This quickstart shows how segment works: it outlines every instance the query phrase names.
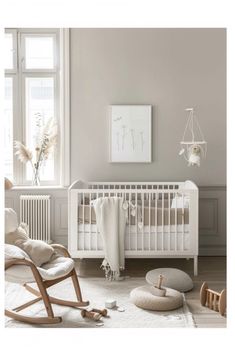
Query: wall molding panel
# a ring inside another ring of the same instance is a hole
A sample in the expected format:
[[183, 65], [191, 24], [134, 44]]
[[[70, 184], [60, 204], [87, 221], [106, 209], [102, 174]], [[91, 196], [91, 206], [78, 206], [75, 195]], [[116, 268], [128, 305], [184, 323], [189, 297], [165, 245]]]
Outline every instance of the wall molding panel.
[[221, 256], [226, 255], [226, 186], [203, 186], [199, 188], [199, 254], [202, 255]]
[[6, 197], [5, 200], [5, 207], [7, 208], [11, 208], [16, 209], [15, 205], [15, 201], [18, 201], [13, 197]]
[[68, 228], [68, 209], [67, 198], [65, 197], [60, 197], [55, 199], [55, 214], [54, 221], [55, 233], [56, 237], [58, 236], [62, 236], [66, 237], [67, 236]]
[[200, 198], [199, 203], [199, 220], [200, 218], [199, 229], [200, 235], [214, 235], [212, 236], [218, 235], [218, 224], [219, 200], [216, 198]]
[[[199, 189], [199, 255], [206, 256], [224, 256], [226, 253], [226, 186], [201, 186]], [[5, 203], [6, 207], [14, 208], [19, 216], [19, 199], [21, 194], [50, 194], [52, 202], [51, 213], [51, 236], [54, 242], [60, 243], [67, 246], [68, 232], [68, 206], [67, 189], [48, 189], [35, 191], [31, 190], [14, 190], [6, 191], [5, 198]]]

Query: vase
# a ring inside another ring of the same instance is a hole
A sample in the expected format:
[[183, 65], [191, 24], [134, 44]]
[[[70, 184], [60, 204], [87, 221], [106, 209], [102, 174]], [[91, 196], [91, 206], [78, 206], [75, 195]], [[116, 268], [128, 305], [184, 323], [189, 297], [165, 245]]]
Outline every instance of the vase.
[[40, 180], [39, 173], [39, 169], [35, 169], [33, 172], [32, 185], [35, 186], [40, 186]]

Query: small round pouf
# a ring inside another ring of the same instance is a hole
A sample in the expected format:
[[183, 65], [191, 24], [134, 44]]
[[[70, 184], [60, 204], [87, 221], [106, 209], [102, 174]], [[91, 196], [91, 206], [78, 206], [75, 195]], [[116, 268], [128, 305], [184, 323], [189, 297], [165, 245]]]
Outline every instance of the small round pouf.
[[147, 272], [146, 276], [146, 280], [149, 284], [154, 285], [158, 282], [158, 278], [161, 273], [164, 277], [163, 282], [163, 286], [169, 287], [179, 291], [181, 292], [185, 292], [190, 291], [193, 287], [193, 282], [189, 275], [186, 273], [178, 269], [174, 268], [158, 268]]
[[183, 297], [181, 293], [173, 289], [169, 288], [165, 288], [166, 290], [166, 295], [165, 297], [161, 297], [154, 295], [150, 292], [150, 286], [146, 285], [148, 286], [144, 286], [138, 287], [132, 290], [130, 294], [131, 301], [137, 306], [143, 309], [149, 310], [162, 311], [167, 311], [176, 309], [182, 306], [183, 304]]

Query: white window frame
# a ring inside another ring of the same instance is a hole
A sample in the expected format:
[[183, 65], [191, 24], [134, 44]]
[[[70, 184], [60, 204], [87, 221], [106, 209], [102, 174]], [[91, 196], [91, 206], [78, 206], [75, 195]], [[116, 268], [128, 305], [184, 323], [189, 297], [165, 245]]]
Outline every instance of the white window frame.
[[70, 186], [70, 31], [67, 27], [63, 29], [60, 29], [60, 43], [61, 41], [60, 50], [60, 107], [60, 117], [61, 115], [60, 124], [60, 144], [61, 150], [60, 159], [60, 169], [61, 167], [60, 176], [60, 185], [65, 186]]
[[[68, 186], [70, 182], [70, 148], [69, 144], [70, 136], [70, 103], [69, 62], [69, 29], [26, 29], [8, 29], [5, 31], [13, 34], [14, 56], [14, 69], [5, 70], [5, 77], [13, 77], [13, 140], [25, 141], [26, 137], [26, 131], [25, 127], [26, 122], [25, 109], [25, 81], [26, 77], [53, 77], [55, 85], [54, 91], [55, 95], [55, 110], [57, 114], [59, 130], [55, 161], [55, 165], [59, 165], [59, 168], [55, 168], [55, 180], [51, 181], [41, 181], [41, 186]], [[55, 55], [54, 69], [26, 69], [24, 59], [24, 40], [25, 36], [45, 36], [57, 36], [59, 45], [55, 46], [58, 50]], [[13, 172], [15, 185], [19, 186], [30, 185], [31, 181], [26, 180], [26, 165], [18, 161], [15, 155], [13, 157]]]

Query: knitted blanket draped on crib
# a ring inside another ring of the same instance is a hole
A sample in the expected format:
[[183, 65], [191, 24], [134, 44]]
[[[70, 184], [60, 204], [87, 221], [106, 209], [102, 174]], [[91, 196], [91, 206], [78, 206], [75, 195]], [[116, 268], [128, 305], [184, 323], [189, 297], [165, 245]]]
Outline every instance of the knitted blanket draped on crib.
[[98, 228], [102, 236], [105, 256], [101, 266], [104, 269], [106, 277], [111, 280], [116, 279], [120, 276], [120, 270], [124, 269], [125, 265], [124, 244], [125, 231], [126, 219], [126, 212], [123, 206], [123, 198], [119, 197], [100, 197], [92, 202], [95, 210]]

